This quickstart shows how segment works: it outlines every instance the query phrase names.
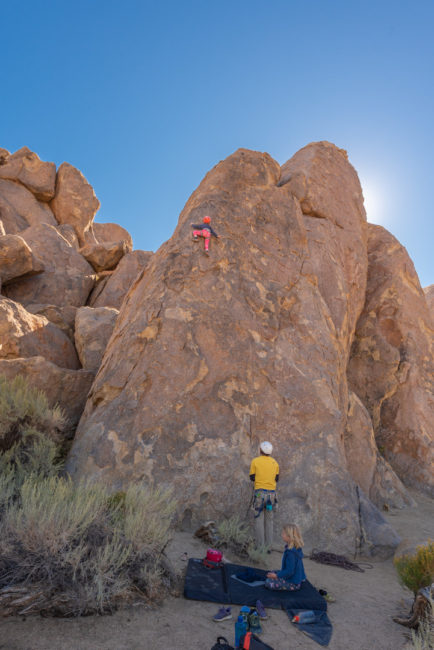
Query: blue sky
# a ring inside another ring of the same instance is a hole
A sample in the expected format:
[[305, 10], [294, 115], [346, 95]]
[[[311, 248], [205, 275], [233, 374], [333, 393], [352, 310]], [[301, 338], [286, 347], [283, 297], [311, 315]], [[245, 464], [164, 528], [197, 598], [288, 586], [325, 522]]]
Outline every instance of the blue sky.
[[172, 234], [184, 204], [208, 170], [239, 147], [266, 151], [282, 164], [309, 141], [328, 140], [347, 150], [360, 176], [366, 196], [369, 220], [386, 226], [410, 252], [423, 286], [434, 283], [433, 247], [434, 235], [430, 189], [433, 185], [434, 117], [434, 1], [396, 1], [270, 0], [168, 1], [106, 0], [23, 0], [1, 4], [0, 15], [2, 38], [2, 64], [0, 68], [0, 146], [12, 151], [27, 145], [43, 159], [76, 165], [89, 180], [102, 204], [96, 220], [118, 222], [132, 233], [135, 247], [153, 251]]

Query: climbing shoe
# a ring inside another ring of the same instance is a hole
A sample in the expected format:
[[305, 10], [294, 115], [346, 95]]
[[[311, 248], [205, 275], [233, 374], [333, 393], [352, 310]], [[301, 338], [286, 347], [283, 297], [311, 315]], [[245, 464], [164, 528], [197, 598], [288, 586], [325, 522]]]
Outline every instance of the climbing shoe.
[[256, 609], [251, 609], [248, 618], [249, 630], [254, 634], [261, 634], [262, 630], [258, 613]]
[[260, 600], [257, 600], [256, 603], [256, 610], [261, 620], [266, 620], [268, 617], [266, 613], [264, 606]]
[[230, 607], [224, 608], [226, 607], [221, 607], [218, 611], [213, 618], [213, 621], [218, 622], [224, 621], [232, 618], [231, 609]]

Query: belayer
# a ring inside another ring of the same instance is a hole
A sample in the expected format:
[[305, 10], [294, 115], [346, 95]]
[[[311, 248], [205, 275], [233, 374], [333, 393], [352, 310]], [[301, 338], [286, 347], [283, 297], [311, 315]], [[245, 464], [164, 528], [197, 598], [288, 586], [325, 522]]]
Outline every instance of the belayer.
[[276, 490], [276, 485], [279, 478], [279, 466], [277, 462], [271, 455], [273, 448], [271, 443], [267, 441], [263, 441], [260, 445], [260, 455], [252, 460], [249, 473], [250, 480], [254, 482], [254, 498], [253, 503], [256, 545], [259, 547], [264, 545], [271, 547], [273, 540], [273, 512], [277, 505]]
[[211, 219], [209, 216], [204, 216], [202, 225], [190, 224], [194, 228], [193, 233], [193, 241], [198, 241], [199, 236], [204, 238], [204, 249], [206, 254], [209, 254], [209, 247], [211, 235], [217, 238], [219, 237], [215, 232], [210, 225]]

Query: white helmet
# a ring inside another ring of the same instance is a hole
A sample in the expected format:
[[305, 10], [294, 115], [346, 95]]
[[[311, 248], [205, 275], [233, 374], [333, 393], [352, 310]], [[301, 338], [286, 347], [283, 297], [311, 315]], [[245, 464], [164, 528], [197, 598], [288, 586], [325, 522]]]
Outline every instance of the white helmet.
[[264, 454], [268, 455], [271, 455], [273, 448], [272, 444], [270, 442], [266, 441], [260, 443], [260, 449]]

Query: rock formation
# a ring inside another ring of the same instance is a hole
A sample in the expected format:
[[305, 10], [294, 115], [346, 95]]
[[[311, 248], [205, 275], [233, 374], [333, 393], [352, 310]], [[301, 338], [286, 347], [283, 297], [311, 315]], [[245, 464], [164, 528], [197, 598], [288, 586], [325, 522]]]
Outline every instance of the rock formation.
[[423, 289], [424, 290], [425, 296], [429, 310], [431, 314], [432, 320], [434, 323], [434, 284], [433, 284]]
[[104, 279], [101, 283], [96, 286], [89, 299], [89, 305], [95, 307], [103, 307], [101, 306], [113, 307], [119, 310], [126, 294], [132, 284], [137, 277], [148, 265], [153, 253], [145, 251], [136, 250], [124, 256], [119, 263], [115, 271]]
[[31, 191], [36, 198], [41, 201], [50, 201], [54, 196], [55, 192], [56, 170], [54, 163], [46, 162], [41, 161], [35, 153], [30, 151], [26, 146], [11, 155], [4, 149], [0, 162], [0, 178], [17, 181]]
[[[118, 489], [132, 480], [174, 484], [185, 523], [244, 512], [248, 501], [248, 466], [261, 438], [271, 439], [281, 466], [280, 518], [297, 520], [311, 544], [348, 552], [359, 550], [389, 554], [400, 540], [371, 501], [401, 505], [412, 501], [390, 467], [380, 458], [369, 426], [356, 426], [351, 410], [356, 397], [349, 398], [346, 369], [356, 324], [364, 305], [367, 268], [367, 229], [360, 183], [344, 152], [328, 143], [315, 143], [298, 152], [282, 169], [267, 155], [241, 149], [211, 170], [186, 204], [173, 237], [153, 255], [145, 272], [138, 276], [125, 299], [78, 429], [67, 467], [74, 477], [101, 477]], [[192, 243], [190, 224], [199, 222], [209, 213], [220, 239], [212, 241], [210, 257], [204, 256], [201, 243]], [[361, 486], [354, 482], [360, 478], [349, 436], [364, 436], [369, 468]], [[367, 412], [358, 404], [368, 422]]]
[[0, 275], [3, 285], [15, 279], [26, 276], [42, 273], [44, 269], [43, 263], [34, 256], [30, 248], [21, 236], [15, 235], [5, 235], [0, 235]]
[[22, 305], [4, 297], [0, 302], [0, 358], [12, 359], [21, 357], [42, 356], [61, 367], [75, 369], [80, 367], [77, 355], [74, 346], [64, 332], [54, 325], [43, 316], [34, 315], [26, 311]]
[[414, 505], [414, 501], [408, 494], [405, 488], [388, 463], [380, 454], [376, 443], [371, 419], [367, 410], [359, 399], [354, 393], [350, 393], [346, 425], [344, 433], [345, 450], [348, 470], [355, 481], [369, 498], [379, 509], [392, 507], [401, 508], [407, 505]]
[[133, 246], [133, 242], [131, 236], [125, 228], [115, 223], [104, 223], [94, 222], [93, 225], [94, 234], [98, 242], [103, 243], [126, 241], [129, 250], [132, 250]]
[[120, 241], [118, 242], [106, 242], [94, 244], [87, 244], [82, 248], [80, 250], [81, 255], [88, 261], [97, 272], [114, 269], [125, 254], [131, 251], [126, 241]]
[[83, 257], [59, 232], [56, 227], [41, 223], [41, 224], [30, 227], [20, 233], [35, 255], [44, 260], [44, 273], [31, 277], [18, 280], [8, 285], [5, 295], [24, 304], [37, 303], [56, 305], [60, 306], [71, 305], [77, 307], [85, 304], [90, 292], [94, 285], [94, 270]]
[[0, 359], [0, 374], [12, 379], [17, 375], [22, 375], [26, 377], [31, 385], [46, 393], [51, 408], [57, 404], [62, 408], [68, 421], [67, 433], [72, 435], [84, 408], [87, 395], [94, 378], [94, 373], [84, 370], [73, 370], [60, 367], [41, 356], [32, 356], [28, 358], [6, 359]]
[[[103, 479], [117, 489], [134, 480], [173, 485], [179, 499], [179, 516], [184, 525], [246, 512], [251, 487], [247, 477], [250, 460], [262, 438], [271, 439], [282, 472], [279, 487], [279, 521], [296, 520], [310, 546], [347, 553], [360, 552], [388, 556], [400, 541], [379, 510], [414, 504], [403, 484], [432, 490], [433, 402], [431, 288], [422, 291], [405, 249], [384, 229], [366, 224], [360, 182], [344, 151], [325, 141], [306, 146], [281, 167], [268, 155], [241, 149], [211, 170], [187, 202], [173, 236], [156, 253], [133, 251], [131, 237], [120, 225], [93, 223], [99, 202], [83, 174], [66, 162], [57, 170], [25, 147], [13, 154], [0, 148], [0, 372], [11, 378], [20, 373], [47, 393], [51, 405], [59, 402], [69, 418], [69, 436], [81, 417], [67, 466], [73, 478]], [[209, 257], [203, 253], [203, 242], [192, 242], [190, 224], [199, 222], [208, 213], [220, 239], [212, 239]]]
[[100, 366], [105, 349], [113, 331], [118, 314], [118, 310], [112, 308], [104, 307], [95, 308], [89, 307], [81, 307], [76, 311], [75, 326], [75, 341], [78, 354], [83, 368], [96, 373]]
[[93, 189], [81, 173], [81, 172], [68, 163], [62, 163], [57, 172], [56, 187], [55, 196], [51, 202], [51, 206], [59, 224], [67, 223], [73, 226], [75, 230], [81, 245], [88, 243], [97, 243], [92, 228], [93, 219], [96, 213], [99, 208], [100, 204], [94, 193]]
[[17, 234], [30, 226], [43, 223], [56, 226], [57, 222], [48, 204], [38, 201], [34, 195], [25, 187], [16, 182], [5, 180], [0, 178], [0, 215], [6, 234]]
[[[115, 224], [99, 224], [97, 230], [102, 240], [96, 239], [91, 225], [99, 203], [90, 185], [79, 171], [64, 162], [57, 172], [54, 164], [41, 161], [37, 155], [25, 147], [13, 154], [0, 148], [0, 286], [3, 294], [0, 298], [0, 372], [11, 378], [18, 374], [25, 375], [31, 383], [46, 392], [51, 405], [60, 404], [68, 418], [67, 434], [72, 435], [84, 407], [85, 400], [118, 312], [114, 309], [84, 307], [92, 290], [107, 272], [96, 273], [83, 254], [91, 248], [94, 253], [88, 256], [97, 270], [109, 268], [115, 272], [119, 260], [132, 249], [132, 238], [125, 229]], [[90, 326], [80, 326], [79, 334], [75, 333], [76, 314], [84, 309], [88, 317], [79, 321], [98, 325], [91, 338]], [[120, 303], [136, 274], [130, 273], [117, 293]], [[86, 369], [80, 370], [80, 359]]]
[[349, 384], [365, 405], [372, 419], [377, 444], [402, 481], [434, 495], [434, 453], [433, 436], [434, 392], [433, 327], [425, 296], [412, 263], [404, 247], [384, 228], [369, 224], [368, 255], [369, 260], [367, 289], [364, 309], [358, 322], [348, 370]]

